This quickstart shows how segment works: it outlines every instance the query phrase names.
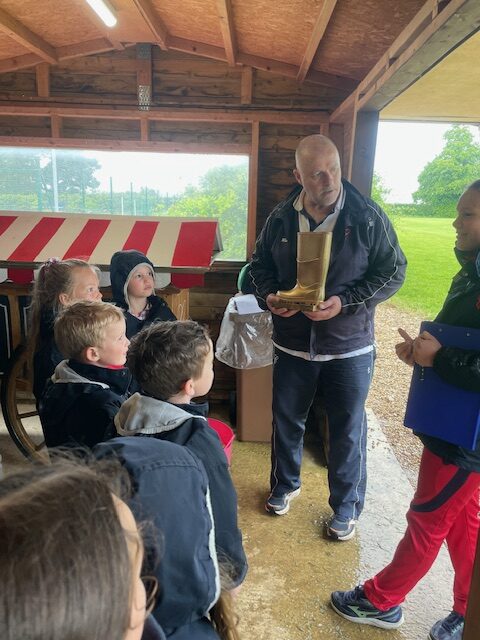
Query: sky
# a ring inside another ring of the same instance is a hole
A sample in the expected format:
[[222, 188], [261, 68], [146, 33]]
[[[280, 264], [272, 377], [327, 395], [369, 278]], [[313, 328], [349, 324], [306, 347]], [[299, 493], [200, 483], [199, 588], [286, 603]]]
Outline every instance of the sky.
[[[418, 187], [417, 177], [428, 162], [441, 152], [444, 145], [443, 134], [452, 125], [443, 123], [403, 122], [380, 121], [377, 137], [377, 146], [375, 158], [375, 172], [381, 176], [384, 186], [392, 191], [386, 198], [387, 201], [397, 203], [413, 201], [412, 194]], [[480, 127], [469, 126], [476, 142], [480, 143]]]
[[210, 169], [216, 166], [225, 165], [234, 166], [248, 162], [248, 157], [235, 155], [169, 154], [138, 152], [109, 152], [95, 151], [84, 154], [95, 158], [103, 167], [94, 174], [100, 184], [99, 190], [110, 190], [110, 176], [113, 177], [113, 191], [129, 190], [132, 182], [134, 192], [146, 186], [159, 191], [165, 195], [171, 195], [180, 193], [189, 185], [196, 185], [201, 177]]

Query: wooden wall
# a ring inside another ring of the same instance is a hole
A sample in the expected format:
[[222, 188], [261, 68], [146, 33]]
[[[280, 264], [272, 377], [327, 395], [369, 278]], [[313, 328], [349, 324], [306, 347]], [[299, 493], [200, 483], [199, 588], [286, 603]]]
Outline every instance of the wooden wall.
[[[158, 113], [168, 111], [168, 119], [149, 119], [147, 125], [141, 122], [141, 116], [150, 117], [152, 113], [138, 111], [137, 83], [139, 70], [145, 67], [145, 62], [138, 60], [136, 46], [123, 50], [66, 61], [50, 68], [48, 91], [38, 95], [35, 68], [0, 74], [0, 145], [77, 146], [81, 148], [154, 149], [156, 145], [177, 145], [168, 150], [181, 150], [182, 145], [195, 145], [198, 151], [250, 153], [254, 123], [259, 127], [258, 165], [256, 209], [249, 218], [256, 221], [255, 235], [259, 232], [272, 208], [287, 195], [295, 183], [292, 173], [296, 144], [305, 135], [328, 130], [328, 116], [347, 96], [347, 91], [305, 82], [300, 85], [293, 79], [243, 67], [230, 67], [225, 63], [174, 52], [165, 52], [156, 47], [151, 48], [150, 74], [152, 81], [152, 107]], [[224, 273], [214, 272], [207, 275], [205, 288], [191, 290], [190, 301], [191, 317], [208, 324], [213, 338], [217, 337], [226, 302], [236, 291], [237, 271], [230, 268]], [[234, 385], [234, 371], [217, 363], [217, 377], [212, 397], [225, 400]], [[184, 115], [194, 111], [199, 114], [200, 121], [190, 120]], [[99, 110], [87, 117], [80, 111], [85, 108]], [[125, 118], [113, 114], [113, 109], [128, 113]], [[106, 109], [113, 117], [104, 116], [99, 109]]]

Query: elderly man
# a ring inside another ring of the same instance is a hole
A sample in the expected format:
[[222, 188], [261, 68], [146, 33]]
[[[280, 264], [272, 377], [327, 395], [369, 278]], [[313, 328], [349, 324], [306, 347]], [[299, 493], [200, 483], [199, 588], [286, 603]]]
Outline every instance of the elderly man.
[[[355, 524], [363, 508], [366, 485], [366, 419], [364, 407], [373, 372], [374, 350], [373, 318], [375, 305], [396, 293], [404, 279], [406, 261], [389, 220], [377, 204], [361, 195], [348, 181], [342, 180], [338, 151], [331, 140], [321, 135], [312, 135], [302, 140], [297, 148], [294, 175], [300, 186], [271, 213], [257, 241], [251, 267], [252, 279], [260, 305], [272, 311], [274, 324], [273, 418], [271, 492], [265, 505], [268, 512], [283, 516], [289, 511], [290, 501], [300, 493], [300, 472], [306, 416], [317, 391], [321, 392], [328, 418], [330, 447], [328, 476], [332, 516], [327, 524], [327, 534], [337, 540], [348, 540], [355, 535]], [[326, 287], [326, 298], [317, 311], [298, 311], [279, 307], [276, 292], [293, 288], [296, 282], [297, 236], [298, 231], [333, 231], [332, 252]]]

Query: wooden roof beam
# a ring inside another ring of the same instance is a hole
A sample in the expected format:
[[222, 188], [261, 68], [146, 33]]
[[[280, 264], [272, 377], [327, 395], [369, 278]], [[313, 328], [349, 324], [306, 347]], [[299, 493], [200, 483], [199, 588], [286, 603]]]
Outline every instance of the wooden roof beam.
[[11, 15], [2, 9], [0, 9], [0, 30], [32, 52], [40, 57], [41, 61], [45, 61], [53, 64], [57, 62], [57, 57], [54, 47], [46, 42], [39, 36], [33, 32]]
[[299, 83], [303, 83], [306, 77], [321, 40], [325, 32], [338, 0], [324, 0], [320, 13], [317, 19], [312, 32], [297, 74], [297, 80]]
[[168, 40], [169, 36], [168, 31], [162, 19], [158, 16], [149, 0], [132, 0], [134, 5], [135, 6], [152, 33], [158, 46], [163, 50], [168, 50]]
[[[57, 59], [57, 64], [65, 60], [111, 51], [115, 48], [111, 42], [105, 38], [99, 38], [97, 39], [72, 45], [61, 46], [56, 49]], [[0, 74], [34, 66], [43, 62], [42, 58], [35, 54], [26, 54], [6, 59], [0, 61]]]
[[353, 99], [358, 109], [379, 111], [433, 67], [461, 43], [480, 29], [480, 15], [478, 9], [478, 0], [452, 0], [447, 4], [441, 0], [428, 0], [387, 51], [374, 66], [357, 88], [331, 115], [331, 122], [340, 122]]
[[231, 0], [217, 0], [217, 9], [220, 20], [220, 23], [225, 49], [228, 64], [233, 67], [236, 63], [237, 46], [233, 18], [233, 14]]

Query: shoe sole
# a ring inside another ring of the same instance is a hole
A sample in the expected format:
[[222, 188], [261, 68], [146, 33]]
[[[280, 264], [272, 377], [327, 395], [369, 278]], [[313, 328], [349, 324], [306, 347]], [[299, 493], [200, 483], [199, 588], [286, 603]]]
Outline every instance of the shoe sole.
[[404, 622], [403, 612], [399, 621], [394, 623], [387, 622], [373, 618], [362, 618], [351, 616], [343, 612], [337, 608], [331, 599], [330, 604], [337, 614], [353, 623], [368, 625], [390, 630], [399, 628]]
[[299, 488], [294, 491], [288, 496], [286, 505], [283, 509], [277, 510], [271, 505], [267, 501], [265, 505], [266, 511], [273, 514], [281, 516], [281, 515], [285, 515], [289, 511], [290, 507], [290, 502], [297, 497], [300, 493], [301, 489]]
[[327, 535], [331, 538], [338, 541], [347, 541], [351, 539], [355, 536], [356, 532], [356, 527], [354, 526], [352, 531], [348, 534], [343, 536], [338, 534], [333, 530], [328, 527], [327, 528]]

